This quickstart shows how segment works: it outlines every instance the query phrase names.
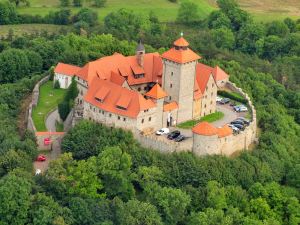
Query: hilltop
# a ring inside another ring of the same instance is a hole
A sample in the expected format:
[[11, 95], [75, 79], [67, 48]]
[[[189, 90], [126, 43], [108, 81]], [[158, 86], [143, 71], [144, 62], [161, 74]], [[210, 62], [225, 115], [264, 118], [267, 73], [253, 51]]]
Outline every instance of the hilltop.
[[[106, 6], [103, 8], [92, 8], [98, 12], [100, 20], [103, 20], [106, 15], [121, 8], [126, 8], [142, 14], [146, 14], [153, 10], [162, 22], [171, 22], [175, 20], [179, 6], [179, 3], [173, 3], [167, 0], [143, 0], [139, 1], [135, 0], [107, 0]], [[282, 19], [289, 16], [289, 17], [296, 18], [300, 16], [300, 1], [294, 0], [285, 0], [287, 1], [279, 0], [238, 0], [238, 2], [242, 8], [254, 15], [255, 19], [263, 21], [269, 21], [275, 18]], [[51, 11], [59, 10], [59, 0], [30, 0], [30, 7], [23, 6], [18, 8], [19, 13], [37, 15], [45, 15]], [[193, 0], [191, 1], [199, 5], [199, 13], [202, 18], [205, 18], [209, 13], [217, 8], [215, 0]], [[69, 7], [74, 12], [76, 12], [81, 8]], [[88, 3], [84, 2], [84, 6], [88, 6]]]

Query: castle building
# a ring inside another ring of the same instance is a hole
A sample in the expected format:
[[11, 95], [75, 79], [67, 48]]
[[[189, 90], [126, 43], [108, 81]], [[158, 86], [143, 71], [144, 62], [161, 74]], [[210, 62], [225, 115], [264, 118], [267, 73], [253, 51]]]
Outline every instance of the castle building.
[[134, 56], [127, 56], [117, 53], [99, 59], [88, 63], [81, 68], [76, 66], [59, 63], [54, 70], [55, 74], [55, 80], [59, 80], [62, 88], [67, 88], [70, 83], [69, 78], [75, 77], [79, 91], [74, 110], [74, 116], [77, 118], [83, 118], [109, 125], [146, 133], [150, 133], [163, 127], [174, 126], [179, 123], [198, 118], [216, 112], [216, 103], [217, 89], [222, 87], [228, 80], [228, 76], [223, 70], [218, 67], [213, 68], [197, 62], [201, 57], [190, 49], [189, 44], [182, 36], [173, 43], [173, 47], [161, 55], [157, 52], [153, 53], [146, 53], [143, 44], [139, 43]]

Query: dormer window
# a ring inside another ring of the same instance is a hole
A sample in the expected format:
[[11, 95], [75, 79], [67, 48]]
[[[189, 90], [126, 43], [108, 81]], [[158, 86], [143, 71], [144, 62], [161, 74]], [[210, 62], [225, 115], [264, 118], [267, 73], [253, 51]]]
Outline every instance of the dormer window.
[[110, 90], [110, 89], [106, 87], [103, 87], [101, 88], [96, 92], [95, 97], [96, 101], [101, 102], [99, 103], [103, 103], [107, 95], [109, 94]]
[[102, 99], [95, 97], [96, 101], [101, 102], [99, 103], [103, 103], [103, 99]]
[[143, 78], [146, 76], [143, 74], [134, 74], [134, 78], [136, 79]]
[[117, 104], [116, 108], [121, 110], [125, 110], [127, 109], [121, 106], [118, 106]]
[[121, 96], [119, 99], [116, 104], [116, 108], [122, 110], [127, 110], [128, 107], [131, 101], [131, 97], [130, 96], [122, 95]]

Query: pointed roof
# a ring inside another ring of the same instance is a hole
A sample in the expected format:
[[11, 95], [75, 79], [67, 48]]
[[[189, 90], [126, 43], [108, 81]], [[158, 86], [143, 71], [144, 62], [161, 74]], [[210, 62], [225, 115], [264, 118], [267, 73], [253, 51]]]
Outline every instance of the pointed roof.
[[196, 66], [196, 81], [198, 84], [198, 86], [202, 94], [204, 94], [206, 89], [207, 84], [211, 75], [214, 79], [213, 72], [213, 68], [201, 63], [198, 63]]
[[163, 98], [167, 96], [167, 93], [162, 89], [158, 83], [156, 83], [152, 88], [150, 91], [145, 94], [147, 96], [155, 99], [159, 99]]
[[217, 133], [219, 138], [228, 136], [232, 134], [232, 130], [228, 125], [224, 125], [223, 127], [217, 129]]
[[180, 37], [180, 38], [173, 42], [174, 46], [184, 47], [188, 47], [189, 45], [189, 43], [182, 37]]
[[136, 51], [145, 51], [145, 48], [140, 39], [138, 46], [137, 45]]
[[173, 110], [178, 109], [178, 105], [176, 101], [175, 101], [168, 103], [163, 106], [163, 110], [164, 112], [168, 112]]
[[194, 52], [189, 48], [188, 49], [189, 43], [182, 37], [179, 38], [173, 43], [174, 45], [175, 46], [162, 54], [162, 58], [165, 59], [181, 64], [193, 61], [195, 61], [201, 58], [201, 57]]
[[219, 66], [215, 66], [215, 68], [213, 70], [213, 74], [216, 81], [223, 80], [227, 79], [229, 76], [227, 73], [222, 70]]
[[212, 136], [217, 134], [217, 128], [214, 127], [214, 126], [207, 122], [201, 122], [196, 125], [196, 126], [192, 128], [193, 133], [195, 133], [201, 135], [208, 136]]

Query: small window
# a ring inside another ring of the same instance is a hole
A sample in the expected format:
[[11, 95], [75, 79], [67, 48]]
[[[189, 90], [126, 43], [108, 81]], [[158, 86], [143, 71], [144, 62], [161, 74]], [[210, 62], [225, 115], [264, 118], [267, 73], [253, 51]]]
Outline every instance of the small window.
[[206, 90], [207, 92], [208, 88], [206, 85]]
[[144, 123], [144, 119], [143, 120], [142, 118], [141, 123]]
[[212, 106], [213, 102], [213, 101], [211, 101], [210, 103]]
[[145, 86], [144, 89], [145, 92], [147, 90], [147, 86]]
[[141, 88], [139, 86], [138, 91], [141, 91]]
[[214, 83], [212, 83], [212, 87], [214, 87]]
[[172, 88], [172, 84], [170, 84], [170, 88]]
[[94, 107], [93, 109], [94, 113], [96, 110]]
[[171, 96], [169, 96], [169, 100], [171, 100]]
[[113, 115], [110, 113], [109, 116], [110, 117]]
[[124, 116], [123, 121], [126, 121], [126, 118]]
[[148, 120], [151, 121], [151, 117], [150, 116]]
[[173, 72], [171, 72], [171, 76], [173, 76]]
[[90, 104], [90, 109], [92, 109], [92, 106]]
[[99, 110], [99, 113], [101, 113], [101, 110]]
[[206, 108], [206, 104], [205, 103], [204, 108]]
[[103, 116], [104, 115], [104, 111], [102, 111]]
[[212, 110], [210, 110], [210, 113], [212, 113]]
[[120, 120], [120, 116], [118, 116], [118, 120]]

